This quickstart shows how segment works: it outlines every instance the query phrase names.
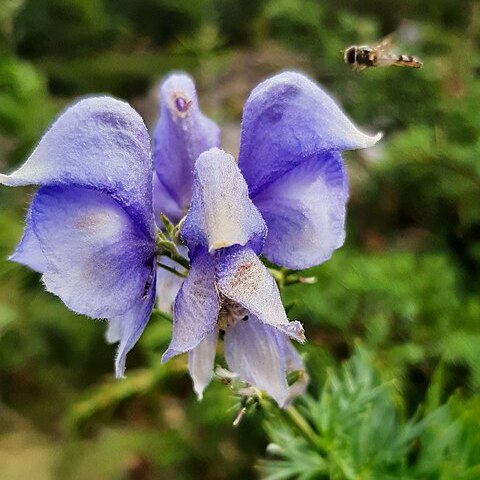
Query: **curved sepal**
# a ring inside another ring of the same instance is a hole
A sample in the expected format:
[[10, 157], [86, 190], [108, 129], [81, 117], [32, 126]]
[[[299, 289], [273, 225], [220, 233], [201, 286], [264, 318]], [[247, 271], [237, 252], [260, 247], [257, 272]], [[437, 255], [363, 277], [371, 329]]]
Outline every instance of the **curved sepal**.
[[154, 256], [154, 242], [143, 234], [122, 207], [109, 195], [100, 191], [75, 187], [43, 186], [34, 197], [31, 207], [31, 221], [36, 238], [45, 258], [45, 267], [42, 278], [48, 291], [60, 297], [67, 306], [74, 311], [95, 318], [108, 318], [126, 313], [141, 295], [151, 272], [150, 264]]
[[340, 154], [335, 152], [315, 156], [301, 164], [264, 188], [254, 199], [256, 205], [268, 226], [268, 234], [262, 254], [273, 263], [287, 268], [299, 270], [317, 265], [329, 259], [334, 251], [343, 245], [345, 238], [346, 205], [348, 198], [348, 178]]
[[201, 154], [195, 165], [193, 195], [192, 202], [182, 229], [182, 238], [191, 246], [201, 245], [211, 252], [237, 244], [242, 246], [248, 243], [258, 252], [261, 250], [266, 232], [266, 226], [259, 212], [248, 196], [248, 188], [239, 170], [233, 157], [219, 149], [214, 148]]
[[217, 264], [217, 283], [219, 291], [226, 297], [242, 306], [262, 322], [275, 328], [294, 339], [301, 342], [305, 341], [304, 329], [299, 321], [288, 321], [280, 296], [278, 288], [273, 278], [257, 256], [250, 248], [242, 247], [232, 247], [224, 252]]
[[282, 407], [288, 399], [289, 390], [286, 378], [286, 362], [283, 350], [278, 338], [281, 334], [274, 328], [260, 321], [251, 315], [247, 321], [240, 321], [226, 331], [224, 349], [225, 358], [230, 370], [238, 375], [241, 379], [266, 392]]
[[[112, 324], [117, 326], [117, 333], [112, 331], [109, 339], [119, 343], [115, 360], [115, 373], [117, 378], [124, 378], [126, 357], [130, 350], [134, 347], [144, 330], [150, 318], [154, 303], [156, 287], [155, 286], [156, 280], [155, 265], [152, 265], [151, 277], [149, 279], [141, 296], [135, 302], [130, 310], [126, 313], [120, 316], [110, 320]], [[112, 334], [116, 333], [116, 339]]]
[[331, 98], [316, 84], [303, 75], [292, 72], [284, 72], [263, 82], [253, 90], [244, 107], [239, 160], [239, 166], [249, 186], [251, 196], [254, 197], [261, 189], [304, 161], [319, 153], [364, 148], [374, 145], [382, 135], [368, 136], [358, 130]]
[[218, 336], [218, 329], [213, 329], [215, 330], [202, 340], [198, 346], [188, 352], [189, 354], [189, 372], [192, 379], [194, 390], [199, 400], [202, 400], [203, 396], [203, 392], [210, 382], [213, 376], [214, 363]]
[[178, 222], [185, 213], [191, 201], [193, 180], [192, 174], [195, 162], [200, 154], [209, 149], [220, 145], [220, 131], [217, 125], [203, 114], [200, 109], [194, 83], [190, 77], [182, 73], [176, 73], [169, 76], [162, 84], [160, 90], [160, 117], [153, 134], [154, 161], [158, 182], [155, 192], [155, 208], [157, 216], [163, 211], [173, 222]]
[[10, 186], [15, 186], [31, 184], [46, 185], [58, 184], [79, 186], [97, 189], [107, 192], [119, 201], [136, 216], [141, 227], [152, 235], [154, 226], [152, 207], [152, 181], [150, 143], [148, 132], [141, 117], [126, 103], [110, 97], [94, 97], [82, 100], [69, 108], [59, 117], [45, 134], [32, 154], [22, 166], [10, 175], [0, 175], [0, 183]]
[[204, 249], [199, 247], [191, 257], [191, 266], [188, 276], [184, 281], [176, 298], [173, 309], [173, 326], [172, 337], [169, 347], [162, 357], [162, 364], [174, 356], [191, 350], [195, 347], [216, 328], [218, 313], [220, 308], [218, 295], [215, 286], [215, 277], [214, 258]]

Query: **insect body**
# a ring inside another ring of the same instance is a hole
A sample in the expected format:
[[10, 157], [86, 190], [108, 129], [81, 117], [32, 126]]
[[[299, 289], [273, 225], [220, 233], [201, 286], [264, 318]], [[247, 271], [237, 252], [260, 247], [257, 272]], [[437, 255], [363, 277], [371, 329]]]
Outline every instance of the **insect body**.
[[344, 59], [345, 63], [351, 65], [354, 71], [361, 71], [368, 67], [387, 66], [394, 65], [414, 68], [418, 68], [422, 67], [422, 62], [416, 57], [409, 55], [399, 55], [391, 53], [391, 36], [384, 39], [376, 45], [372, 47], [366, 46], [349, 46], [344, 52]]

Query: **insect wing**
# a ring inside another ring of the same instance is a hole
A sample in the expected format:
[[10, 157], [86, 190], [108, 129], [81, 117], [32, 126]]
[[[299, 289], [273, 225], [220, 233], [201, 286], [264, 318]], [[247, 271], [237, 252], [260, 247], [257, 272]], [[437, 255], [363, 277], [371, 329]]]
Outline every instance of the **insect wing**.
[[394, 35], [393, 33], [384, 37], [374, 45], [372, 49], [377, 52], [378, 55], [381, 56], [391, 54], [393, 43]]
[[392, 52], [393, 44], [394, 34], [390, 34], [384, 38], [373, 47], [376, 54], [375, 66], [387, 66], [394, 65], [415, 68], [419, 68], [422, 66], [422, 62], [417, 58], [410, 55], [399, 55]]
[[389, 34], [383, 38], [372, 47], [372, 50], [375, 54], [375, 66], [387, 66], [395, 64], [396, 60], [398, 59], [398, 55], [392, 53], [394, 34]]

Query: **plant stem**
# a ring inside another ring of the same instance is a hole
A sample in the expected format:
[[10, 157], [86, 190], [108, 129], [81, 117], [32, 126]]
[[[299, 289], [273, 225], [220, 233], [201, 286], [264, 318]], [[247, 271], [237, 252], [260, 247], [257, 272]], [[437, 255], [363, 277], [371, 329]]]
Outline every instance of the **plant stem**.
[[188, 260], [181, 255], [179, 254], [173, 254], [169, 257], [177, 263], [182, 266], [188, 271], [190, 268], [190, 264]]
[[309, 443], [317, 450], [322, 453], [326, 455], [327, 451], [322, 441], [321, 440], [308, 423], [294, 406], [290, 406], [284, 411], [288, 419], [300, 432]]
[[157, 262], [157, 266], [166, 270], [177, 276], [181, 277], [182, 278], [186, 278], [187, 275], [185, 273], [177, 271], [177, 270], [171, 267], [166, 265], [159, 262]]

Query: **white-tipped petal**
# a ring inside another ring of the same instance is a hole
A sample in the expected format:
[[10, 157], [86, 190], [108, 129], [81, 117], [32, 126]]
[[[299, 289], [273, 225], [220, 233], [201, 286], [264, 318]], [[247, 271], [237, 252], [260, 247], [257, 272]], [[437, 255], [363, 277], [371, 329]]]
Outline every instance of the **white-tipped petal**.
[[199, 345], [189, 352], [189, 372], [192, 379], [194, 390], [199, 400], [202, 400], [203, 396], [203, 392], [210, 382], [212, 378], [213, 374], [217, 340], [218, 336], [218, 331], [216, 328], [212, 333], [207, 336]]
[[248, 188], [232, 156], [215, 147], [200, 155], [195, 165], [192, 203], [182, 230], [182, 236], [189, 245], [201, 244], [211, 252], [234, 245], [245, 245], [251, 241], [257, 250], [261, 248], [266, 232], [266, 226], [259, 212], [248, 197]]

